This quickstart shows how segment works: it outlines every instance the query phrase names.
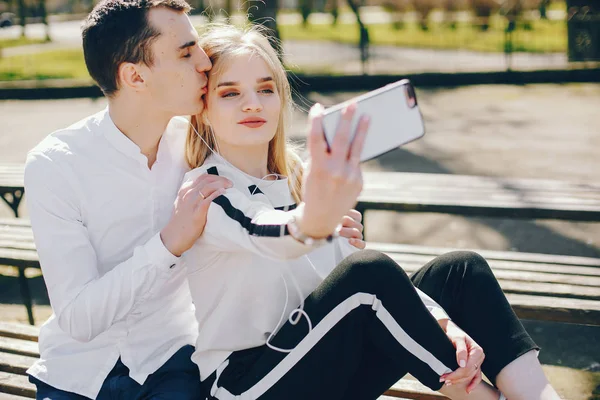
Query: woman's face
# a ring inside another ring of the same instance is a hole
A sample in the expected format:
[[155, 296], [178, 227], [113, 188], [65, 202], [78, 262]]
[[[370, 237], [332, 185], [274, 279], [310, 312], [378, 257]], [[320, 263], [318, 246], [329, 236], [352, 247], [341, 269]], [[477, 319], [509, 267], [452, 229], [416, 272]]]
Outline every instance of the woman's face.
[[220, 145], [248, 146], [267, 145], [273, 138], [277, 130], [281, 108], [281, 100], [274, 80], [274, 76], [267, 64], [259, 55], [238, 55], [226, 62], [217, 78], [209, 77], [209, 88], [207, 99], [206, 115]]

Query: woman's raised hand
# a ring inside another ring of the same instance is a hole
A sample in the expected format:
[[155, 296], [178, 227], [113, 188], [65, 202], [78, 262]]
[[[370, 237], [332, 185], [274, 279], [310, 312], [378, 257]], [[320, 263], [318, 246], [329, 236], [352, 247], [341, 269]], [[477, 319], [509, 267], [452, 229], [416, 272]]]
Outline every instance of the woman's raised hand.
[[322, 124], [323, 114], [323, 107], [317, 103], [311, 110], [309, 116], [309, 127], [308, 146], [310, 157], [303, 185], [303, 201], [305, 205], [300, 215], [297, 216], [297, 224], [303, 233], [314, 238], [326, 237], [332, 233], [343, 218], [356, 203], [357, 198], [362, 189], [362, 175], [360, 167], [360, 158], [369, 124], [368, 116], [361, 116], [352, 141], [351, 124], [356, 111], [356, 105], [352, 104], [344, 109], [334, 138], [329, 150], [324, 136]]

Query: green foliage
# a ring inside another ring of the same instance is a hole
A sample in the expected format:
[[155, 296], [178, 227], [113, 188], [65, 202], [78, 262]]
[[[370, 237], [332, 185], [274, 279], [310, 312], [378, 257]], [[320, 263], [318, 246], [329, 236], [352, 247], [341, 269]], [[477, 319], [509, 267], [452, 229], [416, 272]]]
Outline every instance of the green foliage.
[[[456, 29], [452, 30], [447, 24], [431, 23], [429, 31], [423, 31], [416, 23], [408, 22], [404, 24], [402, 29], [395, 29], [392, 24], [378, 24], [368, 25], [370, 41], [371, 45], [391, 45], [418, 48], [457, 49], [491, 52], [504, 52], [506, 21], [503, 17], [492, 17], [489, 31], [483, 32], [467, 23], [458, 23]], [[532, 22], [532, 30], [524, 30], [519, 25], [513, 33], [513, 50], [536, 53], [559, 52], [566, 52], [567, 42], [566, 23], [562, 21], [553, 21], [541, 20]], [[338, 24], [334, 26], [323, 24], [309, 24], [306, 29], [299, 25], [280, 25], [281, 39], [286, 40], [332, 41], [345, 43], [358, 44], [359, 40], [359, 30], [356, 24]]]

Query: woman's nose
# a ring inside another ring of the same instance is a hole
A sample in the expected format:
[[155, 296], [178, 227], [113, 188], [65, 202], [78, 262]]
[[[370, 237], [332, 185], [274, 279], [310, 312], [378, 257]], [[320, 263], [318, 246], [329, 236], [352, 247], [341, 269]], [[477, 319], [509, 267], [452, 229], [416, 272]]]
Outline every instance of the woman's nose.
[[262, 111], [263, 107], [261, 102], [256, 93], [252, 95], [248, 96], [246, 101], [245, 101], [243, 106], [243, 110], [247, 112], [258, 112]]

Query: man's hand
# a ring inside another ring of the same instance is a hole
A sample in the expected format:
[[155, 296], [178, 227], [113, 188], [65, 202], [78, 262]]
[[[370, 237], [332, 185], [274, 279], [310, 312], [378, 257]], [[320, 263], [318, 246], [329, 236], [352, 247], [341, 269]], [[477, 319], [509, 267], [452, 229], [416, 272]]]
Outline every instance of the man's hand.
[[363, 224], [361, 223], [362, 219], [362, 215], [358, 210], [352, 209], [342, 218], [342, 228], [340, 231], [340, 236], [348, 238], [351, 245], [359, 249], [363, 249], [367, 246], [363, 238]]
[[191, 183], [184, 184], [179, 191], [174, 204], [174, 211], [169, 223], [161, 230], [161, 238], [165, 246], [173, 255], [178, 256], [190, 248], [203, 232], [206, 222], [207, 213], [212, 200], [224, 193], [226, 188], [232, 187], [232, 183], [226, 178], [207, 174], [203, 174]]
[[309, 166], [304, 176], [303, 191], [304, 209], [297, 219], [298, 226], [303, 233], [314, 238], [322, 238], [331, 234], [342, 219], [355, 204], [356, 200], [362, 189], [362, 173], [359, 165], [360, 157], [369, 125], [368, 116], [362, 116], [357, 126], [355, 136], [351, 141], [351, 125], [357, 105], [352, 104], [343, 110], [335, 136], [329, 150], [323, 132], [322, 122], [323, 116], [323, 107], [317, 104], [311, 109], [309, 126], [308, 147], [310, 154]]
[[457, 352], [457, 361], [460, 367], [453, 372], [441, 376], [440, 382], [445, 382], [446, 385], [452, 385], [462, 383], [468, 383], [466, 390], [469, 394], [482, 380], [481, 366], [485, 358], [485, 355], [482, 348], [468, 335], [453, 322], [448, 320], [443, 320], [440, 324], [455, 347]]

